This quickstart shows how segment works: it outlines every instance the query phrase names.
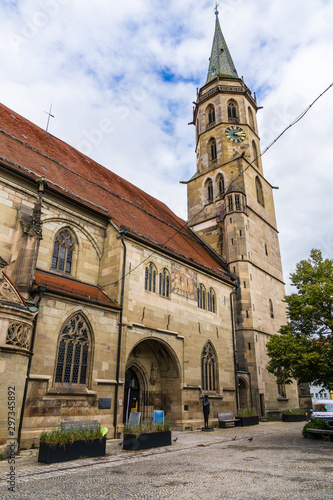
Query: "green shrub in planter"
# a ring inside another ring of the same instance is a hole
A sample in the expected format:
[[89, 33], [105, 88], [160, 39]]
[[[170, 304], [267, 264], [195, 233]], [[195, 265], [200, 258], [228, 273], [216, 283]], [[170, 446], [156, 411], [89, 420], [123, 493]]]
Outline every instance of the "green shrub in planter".
[[85, 441], [97, 439], [102, 439], [105, 434], [105, 429], [104, 431], [99, 424], [94, 428], [83, 426], [74, 426], [67, 429], [63, 429], [60, 427], [56, 427], [49, 431], [43, 431], [40, 436], [40, 443], [45, 443], [50, 445], [54, 447], [59, 446], [65, 447], [67, 444], [71, 444], [75, 441]]
[[297, 408], [293, 408], [295, 409], [287, 409], [282, 411], [282, 415], [305, 415], [307, 414], [309, 410], [305, 409]]
[[[304, 438], [307, 438], [307, 429], [311, 428], [312, 429], [318, 429], [329, 430], [331, 429], [329, 425], [325, 421], [321, 420], [317, 419], [319, 420], [312, 420], [307, 423], [303, 428], [302, 433]], [[320, 434], [318, 437], [324, 438], [324, 436], [320, 436]]]
[[259, 416], [258, 412], [256, 408], [246, 408], [244, 409], [238, 409], [237, 412], [237, 417], [246, 417], [255, 416]]
[[123, 434], [130, 434], [138, 436], [141, 434], [144, 434], [156, 432], [170, 431], [171, 430], [171, 426], [169, 421], [164, 421], [164, 423], [162, 424], [154, 424], [152, 420], [151, 422], [150, 420], [136, 426], [130, 426], [127, 424], [125, 424], [123, 430]]

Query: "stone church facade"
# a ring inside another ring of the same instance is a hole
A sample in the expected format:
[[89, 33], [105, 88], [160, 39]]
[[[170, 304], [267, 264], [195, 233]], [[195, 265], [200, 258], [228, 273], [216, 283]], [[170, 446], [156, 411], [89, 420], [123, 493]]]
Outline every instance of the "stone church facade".
[[284, 292], [272, 192], [272, 187], [263, 175], [256, 118], [256, 100], [238, 76], [223, 37], [217, 16], [212, 53], [207, 81], [198, 93], [194, 114], [197, 142], [197, 171], [188, 182], [188, 224], [172, 213], [167, 206], [4, 106], [0, 104], [0, 199], [2, 216], [0, 222], [0, 398], [10, 407], [12, 434], [8, 435], [8, 406], [2, 406], [0, 416], [0, 448], [15, 438], [24, 446], [37, 441], [41, 430], [53, 427], [62, 421], [96, 419], [109, 429], [108, 437], [117, 437], [130, 411], [139, 410], [144, 418], [151, 418], [155, 409], [163, 409], [173, 428], [194, 429], [202, 426], [202, 398], [207, 393], [211, 403], [211, 423], [216, 425], [218, 412], [256, 405], [262, 416], [298, 405], [296, 384], [280, 389], [266, 370], [265, 342], [285, 321], [285, 311], [281, 302]]

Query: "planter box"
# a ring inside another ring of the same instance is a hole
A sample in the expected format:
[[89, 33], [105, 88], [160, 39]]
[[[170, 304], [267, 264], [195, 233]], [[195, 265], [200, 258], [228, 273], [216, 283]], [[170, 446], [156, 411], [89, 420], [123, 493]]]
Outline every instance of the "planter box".
[[242, 426], [250, 426], [259, 424], [259, 416], [249, 416], [245, 417], [237, 417], [240, 421], [239, 425]]
[[47, 443], [40, 443], [38, 461], [44, 463], [48, 464], [80, 459], [81, 458], [88, 458], [101, 456], [105, 456], [106, 444], [106, 436], [101, 439], [75, 441], [71, 444], [68, 444], [64, 447], [58, 445], [54, 447]]
[[282, 414], [282, 421], [285, 422], [294, 422], [307, 421], [307, 415], [303, 414]]
[[171, 445], [171, 431], [160, 431], [162, 432], [143, 433], [136, 437], [134, 434], [125, 434], [123, 442], [123, 450], [140, 450], [158, 447]]

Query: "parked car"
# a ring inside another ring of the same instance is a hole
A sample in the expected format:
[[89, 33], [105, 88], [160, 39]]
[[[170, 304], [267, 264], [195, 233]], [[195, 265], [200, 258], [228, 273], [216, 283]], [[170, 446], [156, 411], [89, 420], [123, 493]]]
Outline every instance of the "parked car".
[[325, 421], [331, 426], [333, 426], [333, 400], [319, 400], [314, 404], [314, 408], [312, 411], [311, 418], [314, 419], [320, 419]]

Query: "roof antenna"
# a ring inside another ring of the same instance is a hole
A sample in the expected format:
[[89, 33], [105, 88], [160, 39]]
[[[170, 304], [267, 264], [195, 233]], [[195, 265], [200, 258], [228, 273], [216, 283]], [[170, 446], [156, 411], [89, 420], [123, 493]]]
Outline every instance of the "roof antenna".
[[48, 114], [47, 126], [46, 127], [46, 132], [48, 132], [49, 123], [50, 119], [50, 117], [53, 117], [54, 119], [54, 115], [51, 114], [52, 108], [52, 103], [51, 103], [49, 112], [43, 111], [47, 114]]

